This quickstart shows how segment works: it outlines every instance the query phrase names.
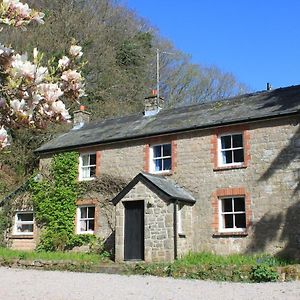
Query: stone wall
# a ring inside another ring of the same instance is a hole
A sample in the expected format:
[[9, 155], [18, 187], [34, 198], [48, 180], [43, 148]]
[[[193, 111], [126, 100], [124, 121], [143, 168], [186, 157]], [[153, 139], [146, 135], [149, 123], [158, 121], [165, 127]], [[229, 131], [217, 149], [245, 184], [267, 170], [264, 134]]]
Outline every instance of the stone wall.
[[117, 261], [124, 261], [124, 214], [125, 216], [124, 202], [129, 201], [143, 200], [144, 202], [145, 219], [144, 234], [145, 239], [144, 252], [145, 261], [149, 262], [170, 261], [174, 259], [174, 236], [173, 217], [174, 205], [163, 200], [155, 193], [143, 184], [139, 182], [116, 206], [116, 253], [115, 253]]
[[[216, 169], [212, 156], [213, 150], [212, 137], [225, 128], [192, 131], [172, 136], [160, 137], [162, 141], [176, 140], [176, 161], [175, 168], [170, 177], [194, 196], [197, 201], [193, 207], [186, 207], [190, 212], [185, 222], [190, 222], [192, 229], [186, 237], [178, 240], [181, 249], [196, 251], [212, 251], [217, 253], [226, 254], [234, 252], [253, 252], [253, 251], [295, 255], [300, 252], [300, 226], [299, 222], [300, 209], [299, 205], [300, 155], [300, 131], [297, 118], [283, 118], [246, 124], [244, 126], [247, 131], [247, 165], [240, 168]], [[246, 213], [249, 221], [246, 235], [240, 236], [226, 235], [217, 237], [213, 223], [215, 211], [212, 204], [213, 194], [220, 189], [234, 189], [243, 188], [249, 196], [249, 209]], [[101, 152], [99, 172], [118, 175], [128, 178], [128, 182], [145, 167], [145, 145], [151, 143], [151, 139], [137, 141], [91, 148], [86, 150], [96, 150]], [[226, 128], [227, 132], [238, 131], [241, 127], [232, 126]], [[117, 226], [122, 226], [122, 215], [116, 216]], [[151, 258], [156, 259], [161, 256], [157, 251]], [[145, 195], [140, 194], [140, 199], [145, 199]], [[117, 206], [117, 213], [121, 213], [121, 209]], [[121, 243], [117, 236], [117, 247]], [[147, 245], [155, 245], [148, 240]], [[165, 212], [161, 212], [163, 216]]]

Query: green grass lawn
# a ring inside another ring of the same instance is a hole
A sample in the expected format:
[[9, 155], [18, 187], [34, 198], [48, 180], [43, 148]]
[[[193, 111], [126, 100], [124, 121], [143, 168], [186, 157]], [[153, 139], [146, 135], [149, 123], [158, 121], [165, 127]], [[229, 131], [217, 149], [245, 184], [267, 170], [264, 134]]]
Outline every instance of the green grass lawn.
[[[264, 254], [258, 255], [248, 255], [236, 254], [225, 256], [217, 255], [210, 253], [202, 252], [204, 253], [190, 253], [183, 257], [171, 263], [154, 263], [148, 264], [142, 263], [134, 265], [130, 271], [135, 274], [162, 276], [170, 276], [176, 278], [183, 278], [209, 280], [225, 281], [248, 282], [275, 281], [279, 278], [279, 273], [277, 273], [277, 268], [287, 266], [287, 268], [295, 262]], [[293, 266], [291, 266], [291, 276], [286, 278], [296, 279], [297, 272]]]
[[95, 254], [84, 253], [70, 252], [44, 252], [26, 251], [14, 250], [6, 248], [0, 248], [0, 258], [7, 260], [15, 259], [34, 260], [42, 260], [65, 261], [83, 262], [88, 263], [99, 263], [104, 261], [105, 259], [99, 255]]
[[265, 263], [269, 265], [276, 266], [281, 266], [296, 263], [292, 261], [264, 254], [253, 255], [239, 254], [235, 254], [224, 256], [212, 254], [212, 253], [203, 252], [201, 253], [190, 253], [174, 262], [174, 265], [182, 266], [203, 265], [209, 264], [229, 266], [231, 265], [240, 266], [246, 265], [251, 266], [261, 263]]

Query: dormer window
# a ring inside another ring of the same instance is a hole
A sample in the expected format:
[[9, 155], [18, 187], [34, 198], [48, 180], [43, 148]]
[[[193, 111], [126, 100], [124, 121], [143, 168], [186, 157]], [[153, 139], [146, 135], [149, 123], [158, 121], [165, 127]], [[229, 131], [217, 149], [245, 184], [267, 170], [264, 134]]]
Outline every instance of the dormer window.
[[79, 180], [90, 180], [95, 178], [96, 176], [96, 153], [86, 153], [80, 155], [80, 165]]
[[172, 150], [171, 143], [167, 143], [169, 144], [163, 144], [155, 145], [151, 146], [150, 151], [150, 171], [153, 173], [159, 173], [170, 172], [172, 169]]

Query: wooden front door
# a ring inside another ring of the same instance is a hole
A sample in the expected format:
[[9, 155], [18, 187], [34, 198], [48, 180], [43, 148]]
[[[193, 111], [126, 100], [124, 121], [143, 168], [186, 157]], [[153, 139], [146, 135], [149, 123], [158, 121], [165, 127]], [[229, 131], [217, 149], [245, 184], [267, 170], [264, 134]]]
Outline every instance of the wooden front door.
[[144, 260], [144, 201], [129, 201], [125, 203], [125, 220], [124, 241], [124, 260]]

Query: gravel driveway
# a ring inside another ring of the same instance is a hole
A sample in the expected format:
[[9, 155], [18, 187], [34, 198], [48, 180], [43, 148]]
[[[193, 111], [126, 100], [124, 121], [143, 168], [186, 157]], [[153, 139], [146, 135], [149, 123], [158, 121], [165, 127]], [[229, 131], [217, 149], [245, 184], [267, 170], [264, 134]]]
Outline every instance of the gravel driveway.
[[300, 299], [300, 281], [283, 283], [248, 284], [232, 283], [220, 283], [208, 281], [188, 280], [177, 280], [169, 278], [165, 278], [137, 276], [128, 276], [101, 274], [76, 273], [55, 271], [44, 271], [32, 270], [12, 269], [0, 267], [0, 299], [44, 299], [59, 300], [66, 299], [71, 300], [82, 299], [86, 299], [90, 300], [95, 299], [113, 300], [132, 299], [138, 300], [143, 299], [161, 299], [165, 300], [174, 299], [203, 299], [207, 300], [212, 299], [264, 299]]

